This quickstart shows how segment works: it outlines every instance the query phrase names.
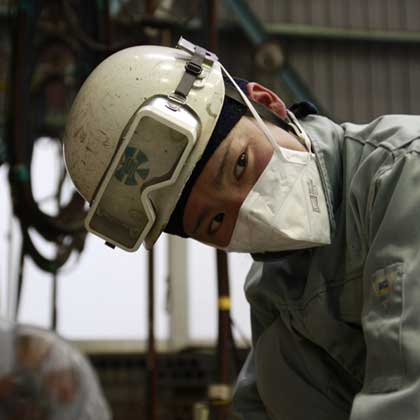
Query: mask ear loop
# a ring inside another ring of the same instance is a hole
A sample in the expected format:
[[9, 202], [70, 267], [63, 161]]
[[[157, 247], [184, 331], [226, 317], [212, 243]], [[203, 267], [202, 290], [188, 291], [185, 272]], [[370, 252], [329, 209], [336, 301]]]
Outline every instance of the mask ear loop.
[[312, 152], [312, 145], [310, 140], [306, 133], [299, 122], [295, 115], [291, 111], [287, 110], [288, 116], [291, 121], [291, 125], [292, 125], [296, 133], [303, 141], [306, 147], [308, 152]]

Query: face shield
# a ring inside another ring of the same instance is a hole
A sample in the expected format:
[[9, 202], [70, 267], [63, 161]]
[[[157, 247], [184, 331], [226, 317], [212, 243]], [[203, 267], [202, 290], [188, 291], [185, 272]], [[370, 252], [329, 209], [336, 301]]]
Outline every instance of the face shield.
[[87, 229], [110, 243], [130, 251], [137, 249], [150, 231], [156, 219], [156, 214], [153, 203], [153, 194], [158, 191], [173, 184], [177, 179], [200, 134], [200, 122], [191, 110], [171, 102], [165, 97], [158, 96], [150, 100], [140, 108], [130, 121], [102, 182], [95, 196], [86, 220]]

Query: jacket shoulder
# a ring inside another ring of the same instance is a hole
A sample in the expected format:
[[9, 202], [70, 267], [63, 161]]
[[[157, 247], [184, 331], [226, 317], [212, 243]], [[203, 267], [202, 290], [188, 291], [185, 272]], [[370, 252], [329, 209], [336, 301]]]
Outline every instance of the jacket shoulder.
[[374, 148], [380, 147], [392, 152], [410, 146], [413, 141], [420, 138], [420, 117], [413, 115], [384, 115], [367, 124], [360, 124], [346, 123], [342, 124], [344, 139], [349, 141], [353, 140], [370, 146]]

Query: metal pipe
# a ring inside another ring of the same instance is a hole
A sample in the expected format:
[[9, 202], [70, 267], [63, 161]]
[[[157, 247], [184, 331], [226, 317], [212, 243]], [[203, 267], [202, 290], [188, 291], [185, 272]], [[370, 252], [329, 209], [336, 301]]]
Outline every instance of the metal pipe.
[[248, 3], [244, 0], [225, 0], [225, 4], [230, 8], [248, 37], [255, 46], [267, 41], [272, 35], [278, 35], [283, 37], [313, 39], [331, 40], [392, 43], [420, 43], [420, 31], [415, 32], [411, 31], [394, 31], [376, 30], [348, 29], [314, 25], [310, 25], [290, 23], [263, 23], [256, 15]]
[[[211, 419], [223, 420], [227, 418], [227, 411], [229, 399], [226, 395], [225, 389], [230, 386], [229, 350], [230, 330], [230, 320], [229, 309], [226, 305], [226, 301], [230, 303], [227, 261], [226, 253], [216, 249], [217, 279], [218, 301], [218, 320], [217, 353], [217, 370], [215, 382], [210, 385], [208, 391], [208, 396]], [[202, 0], [202, 32], [201, 36], [203, 44], [213, 52], [217, 52], [217, 0]]]
[[[227, 255], [224, 251], [216, 250], [217, 275], [218, 297], [218, 328], [217, 361], [218, 366], [217, 377], [217, 384], [212, 387], [209, 393], [209, 398], [213, 403], [210, 411], [217, 420], [225, 420], [228, 415], [228, 405], [230, 396], [226, 396], [225, 390], [230, 387], [230, 354], [229, 350], [230, 346], [231, 329], [230, 320], [230, 299], [228, 273], [228, 264]], [[211, 51], [217, 52], [217, 18], [218, 0], [204, 0], [203, 11], [204, 36]]]
[[57, 305], [58, 289], [58, 277], [57, 272], [54, 272], [52, 276], [52, 286], [51, 305], [52, 303], [51, 312], [51, 329], [54, 331], [58, 330], [57, 329], [58, 307]]
[[19, 312], [21, 301], [22, 292], [24, 280], [24, 275], [25, 255], [25, 251], [24, 240], [21, 245], [19, 260], [19, 266], [17, 280], [16, 299], [16, 303], [14, 316], [14, 320], [17, 320]]
[[217, 40], [218, 36], [217, 15], [218, 11], [218, 0], [202, 0], [202, 22], [201, 29], [203, 37], [203, 45], [209, 48], [211, 51], [216, 52], [218, 48], [218, 44]]
[[[259, 19], [245, 0], [224, 0], [235, 14], [241, 26], [251, 42], [257, 47], [267, 44], [271, 37], [271, 36], [266, 29], [266, 25]], [[300, 101], [304, 100], [311, 101], [319, 110], [321, 107], [319, 103], [309, 89], [289, 63], [280, 69], [278, 76], [287, 86], [290, 90], [294, 98], [294, 101]]]
[[230, 296], [228, 274], [228, 266], [227, 255], [224, 251], [218, 250], [216, 252], [217, 266], [218, 288], [219, 338], [218, 336], [218, 375], [220, 383], [225, 384], [230, 384], [230, 367], [228, 354], [230, 337]]
[[248, 37], [254, 45], [259, 45], [263, 43], [268, 41], [268, 37], [266, 32], [265, 25], [261, 21], [255, 14], [248, 3], [244, 0], [225, 0], [225, 4], [232, 10], [232, 14], [235, 15]]
[[26, 157], [23, 151], [23, 148], [19, 147], [23, 141], [23, 136], [21, 128], [23, 119], [21, 116], [23, 105], [21, 102], [21, 94], [24, 75], [25, 64], [23, 59], [27, 21], [27, 16], [26, 12], [19, 8], [16, 19], [16, 25], [14, 45], [15, 50], [14, 53], [15, 57], [14, 61], [13, 96], [14, 113], [13, 126], [13, 140], [16, 145], [13, 151], [13, 156], [14, 164], [24, 164], [26, 161]]
[[155, 291], [154, 287], [155, 283], [154, 258], [154, 250], [152, 249], [148, 254], [148, 343], [147, 366], [147, 375], [148, 379], [147, 384], [147, 416], [148, 420], [157, 420], [157, 361], [155, 339], [155, 319], [154, 315], [155, 299]]
[[[155, 278], [154, 255], [154, 249], [152, 248], [148, 254], [148, 344], [147, 367], [148, 380], [147, 389], [148, 396], [147, 401], [147, 416], [148, 420], [157, 420], [157, 359], [155, 337]], [[147, 15], [152, 16], [155, 8], [154, 0], [146, 0], [146, 11]]]
[[321, 26], [308, 25], [284, 23], [269, 23], [265, 24], [266, 31], [271, 35], [278, 35], [284, 37], [324, 40], [331, 40], [367, 42], [402, 43], [406, 43], [415, 44], [420, 43], [420, 32], [406, 31], [363, 30], [361, 29], [346, 29]]
[[154, 0], [146, 0], [146, 13], [148, 16], [152, 16], [154, 14], [155, 8], [155, 4]]
[[[14, 66], [13, 70], [15, 74], [13, 81], [13, 104], [14, 112], [13, 129], [14, 143], [17, 145], [22, 143], [23, 139], [23, 135], [21, 130], [23, 118], [22, 113], [23, 104], [21, 103], [22, 93], [22, 88], [24, 76], [23, 72], [25, 67], [23, 58], [24, 54], [24, 44], [26, 32], [27, 20], [27, 14], [21, 9], [19, 9], [16, 19], [16, 24], [14, 44], [15, 51], [14, 52]], [[21, 300], [21, 293], [23, 285], [23, 277], [24, 263], [26, 251], [24, 244], [24, 241], [22, 241], [20, 252], [20, 261], [17, 288], [15, 314], [15, 319], [17, 319]], [[22, 148], [16, 146], [13, 151], [14, 155], [13, 158], [15, 162], [19, 164], [25, 162], [25, 155]]]
[[[394, 31], [351, 29], [334, 28], [323, 26], [316, 26], [301, 24], [277, 23], [267, 23], [263, 26], [257, 22], [258, 29], [254, 29], [250, 26], [245, 31], [252, 43], [255, 44], [268, 40], [267, 34], [274, 36], [279, 36], [292, 39], [343, 41], [402, 44], [420, 44], [420, 31]], [[142, 25], [162, 29], [170, 29], [177, 32], [192, 34], [203, 32], [203, 26], [199, 20], [195, 20], [187, 24], [181, 24], [178, 20], [168, 17], [163, 18], [143, 17], [123, 18], [117, 16], [114, 20], [115, 23], [124, 27], [136, 25]], [[237, 24], [228, 22], [218, 25], [218, 31], [223, 33], [235, 31], [239, 28]], [[243, 21], [250, 25], [254, 21], [243, 18]], [[225, 0], [229, 5], [235, 0]], [[266, 32], [265, 36], [261, 33], [261, 27]], [[233, 12], [237, 9], [232, 9]]]
[[213, 403], [211, 412], [217, 420], [225, 420], [228, 416], [228, 411], [230, 399], [231, 374], [230, 357], [230, 340], [232, 336], [230, 318], [230, 297], [228, 273], [228, 262], [226, 252], [216, 249], [218, 292], [218, 338], [217, 353], [218, 373], [217, 384], [211, 390], [210, 398]]
[[100, 7], [98, 7], [100, 16], [99, 35], [100, 40], [109, 48], [111, 44], [112, 32], [111, 26], [110, 11], [109, 0], [103, 0], [99, 2]]
[[320, 103], [314, 96], [311, 90], [307, 85], [301, 78], [299, 74], [293, 67], [286, 63], [281, 70], [279, 76], [280, 80], [289, 88], [294, 98], [294, 102], [308, 101], [315, 105], [321, 115], [328, 116], [329, 113]]
[[[30, 112], [30, 99], [28, 94], [33, 63], [33, 50], [30, 46], [36, 31], [36, 25], [43, 6], [43, 0], [36, 1], [25, 1], [17, 2], [17, 9], [14, 30], [13, 47], [14, 45], [12, 80], [10, 94], [12, 112], [9, 117], [8, 144], [10, 155], [10, 178], [12, 182], [14, 212], [18, 217], [24, 230], [31, 225], [47, 240], [54, 242], [59, 234], [70, 234], [82, 231], [83, 225], [82, 220], [61, 222], [58, 216], [49, 216], [41, 211], [33, 198], [30, 180], [30, 163], [33, 146], [29, 144], [30, 125], [26, 117]], [[60, 263], [45, 259], [36, 251], [28, 235], [25, 246], [25, 252], [32, 255], [29, 248], [34, 249], [34, 262], [51, 272], [49, 267]]]
[[189, 299], [188, 276], [187, 263], [188, 257], [187, 244], [184, 239], [173, 235], [168, 235], [168, 292], [167, 296], [168, 300], [168, 305], [170, 316], [170, 333], [169, 342], [171, 351], [177, 351], [188, 346], [190, 341], [189, 332], [189, 317], [190, 309], [188, 303]]

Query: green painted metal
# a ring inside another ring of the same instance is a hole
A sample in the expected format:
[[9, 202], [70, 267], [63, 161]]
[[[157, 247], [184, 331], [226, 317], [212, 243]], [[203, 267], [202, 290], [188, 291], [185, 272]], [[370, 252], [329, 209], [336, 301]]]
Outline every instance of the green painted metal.
[[293, 102], [309, 101], [317, 108], [319, 113], [325, 116], [329, 115], [329, 113], [317, 100], [309, 88], [301, 79], [297, 71], [291, 66], [286, 64], [281, 70], [280, 75], [280, 79], [287, 87], [290, 91], [293, 97]]
[[18, 2], [17, 6], [19, 10], [24, 11], [30, 16], [33, 17], [35, 14], [35, 7], [38, 5], [33, 3], [38, 3], [31, 0], [22, 0]]
[[14, 177], [17, 181], [24, 182], [29, 182], [30, 178], [30, 175], [29, 170], [27, 165], [23, 164], [20, 164], [13, 167], [13, 171]]
[[305, 38], [329, 40], [351, 41], [370, 42], [403, 43], [420, 43], [420, 32], [406, 31], [361, 30], [359, 29], [348, 29], [319, 26], [285, 23], [265, 24], [266, 31], [271, 35], [277, 35], [285, 37], [298, 38]]
[[7, 161], [7, 158], [8, 156], [6, 143], [4, 142], [3, 138], [0, 133], [0, 166]]
[[244, 0], [225, 0], [225, 4], [229, 7], [237, 19], [240, 23], [243, 29], [251, 41], [255, 45], [259, 45], [264, 42], [268, 41], [269, 37], [266, 30], [264, 25], [255, 14], [250, 7], [248, 3]]
[[[268, 32], [266, 27], [255, 14], [245, 0], [225, 0], [225, 3], [232, 11], [250, 40], [256, 47], [272, 39], [272, 35]], [[295, 102], [304, 101], [304, 100], [312, 102], [318, 109], [322, 109], [319, 103], [311, 92], [308, 86], [303, 82], [294, 68], [290, 64], [286, 64], [280, 71], [279, 76], [280, 80], [285, 84], [290, 91], [293, 97]]]
[[102, 13], [105, 9], [105, 7], [104, 0], [97, 0], [97, 8], [98, 12]]

